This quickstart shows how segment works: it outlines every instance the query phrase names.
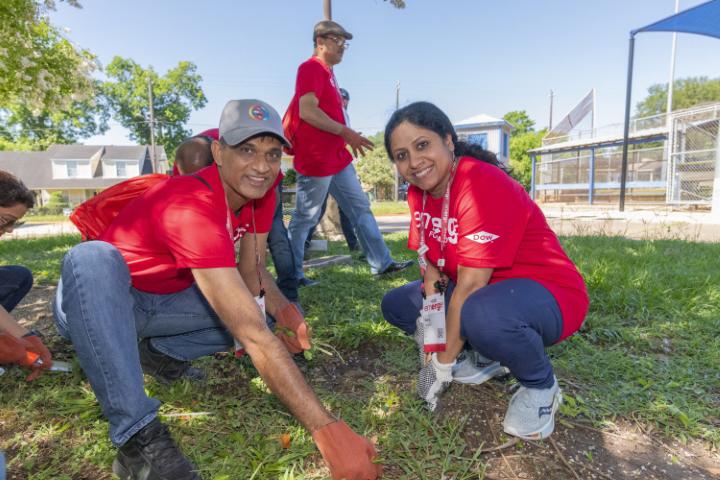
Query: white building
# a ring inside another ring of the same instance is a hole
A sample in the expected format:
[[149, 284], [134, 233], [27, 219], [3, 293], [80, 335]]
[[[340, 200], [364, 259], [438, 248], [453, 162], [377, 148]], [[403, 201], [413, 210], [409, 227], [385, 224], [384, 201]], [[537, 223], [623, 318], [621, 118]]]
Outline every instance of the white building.
[[464, 140], [470, 143], [479, 145], [484, 149], [488, 150], [496, 154], [499, 161], [507, 166], [509, 162], [509, 141], [510, 135], [513, 129], [512, 125], [502, 118], [496, 118], [486, 114], [480, 114], [457, 122], [453, 125], [460, 140]]

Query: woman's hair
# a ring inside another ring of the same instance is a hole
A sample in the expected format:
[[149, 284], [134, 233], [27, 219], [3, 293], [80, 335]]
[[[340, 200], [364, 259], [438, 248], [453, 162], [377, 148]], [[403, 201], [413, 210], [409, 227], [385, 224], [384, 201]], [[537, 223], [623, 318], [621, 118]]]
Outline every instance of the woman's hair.
[[24, 204], [28, 209], [33, 208], [35, 201], [33, 193], [25, 186], [23, 182], [11, 174], [7, 172], [0, 170], [0, 207], [11, 207], [20, 204]]
[[444, 139], [449, 134], [455, 147], [454, 153], [457, 157], [468, 156], [496, 166], [507, 172], [505, 167], [498, 161], [496, 155], [478, 145], [459, 140], [451, 122], [445, 113], [432, 103], [426, 102], [415, 102], [394, 112], [387, 124], [385, 129], [384, 140], [386, 150], [390, 159], [394, 162], [390, 142], [391, 135], [397, 126], [406, 121], [416, 126], [431, 130]]

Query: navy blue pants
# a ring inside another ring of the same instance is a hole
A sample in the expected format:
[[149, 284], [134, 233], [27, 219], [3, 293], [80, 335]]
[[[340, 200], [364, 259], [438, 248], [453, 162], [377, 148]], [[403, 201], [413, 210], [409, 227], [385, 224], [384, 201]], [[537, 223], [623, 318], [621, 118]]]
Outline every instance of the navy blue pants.
[[298, 302], [298, 281], [296, 277], [295, 270], [294, 257], [287, 230], [283, 221], [282, 194], [282, 182], [280, 182], [276, 188], [276, 208], [271, 229], [268, 235], [268, 245], [275, 267], [277, 275], [276, 283], [279, 289], [288, 300], [292, 302]]
[[31, 289], [33, 282], [32, 272], [24, 266], [2, 266], [0, 269], [0, 303], [7, 312], [12, 311]]
[[[556, 343], [562, 332], [562, 316], [556, 301], [547, 289], [535, 281], [526, 279], [510, 279], [483, 287], [468, 297], [461, 310], [461, 335], [472, 348], [487, 358], [498, 361], [509, 369], [522, 385], [531, 388], [550, 388], [553, 383], [553, 372], [551, 363], [544, 348]], [[409, 335], [414, 333], [422, 302], [419, 280], [389, 291], [382, 300], [381, 307], [385, 319]], [[451, 283], [446, 293], [446, 309], [449, 303], [454, 287]]]

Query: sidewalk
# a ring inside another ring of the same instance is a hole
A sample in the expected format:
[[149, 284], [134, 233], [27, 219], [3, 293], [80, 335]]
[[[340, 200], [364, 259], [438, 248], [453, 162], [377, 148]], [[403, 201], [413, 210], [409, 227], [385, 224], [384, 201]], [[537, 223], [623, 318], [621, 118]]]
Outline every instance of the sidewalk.
[[[587, 208], [547, 205], [541, 205], [550, 226], [559, 235], [569, 236], [576, 235], [591, 235], [622, 236], [634, 239], [671, 239], [706, 242], [720, 242], [720, 219], [707, 212], [674, 211], [661, 209], [638, 209], [622, 212], [615, 210], [599, 208]], [[410, 223], [408, 214], [398, 216], [381, 216], [376, 218], [382, 233], [407, 232]]]

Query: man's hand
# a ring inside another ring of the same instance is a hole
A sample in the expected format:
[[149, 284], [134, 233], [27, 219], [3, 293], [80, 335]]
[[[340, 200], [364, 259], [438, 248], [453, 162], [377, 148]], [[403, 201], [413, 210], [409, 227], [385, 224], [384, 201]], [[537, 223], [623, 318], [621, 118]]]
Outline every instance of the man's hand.
[[289, 352], [295, 354], [311, 348], [310, 337], [310, 330], [296, 304], [289, 303], [275, 315], [276, 321], [276, 334], [283, 343]]
[[371, 462], [377, 455], [373, 446], [368, 440], [352, 431], [343, 421], [338, 420], [328, 424], [313, 432], [312, 436], [325, 461], [329, 468], [333, 480], [375, 480], [382, 475], [382, 466]]
[[43, 370], [47, 370], [51, 368], [52, 364], [52, 357], [50, 352], [37, 335], [31, 334], [21, 339], [23, 342], [27, 351], [39, 355], [42, 361], [41, 365], [33, 364], [33, 371], [27, 378], [28, 382], [36, 379], [41, 374]]
[[[23, 338], [17, 338], [7, 333], [0, 333], [0, 364], [15, 364], [20, 366], [29, 367], [33, 369], [32, 373], [27, 377], [28, 382], [34, 380], [41, 374], [43, 370], [48, 369], [52, 366], [51, 354], [38, 337], [33, 335]], [[42, 359], [42, 363], [37, 361]]]
[[371, 151], [374, 147], [373, 142], [359, 134], [359, 133], [346, 126], [343, 126], [339, 134], [351, 148], [355, 157], [364, 155], [366, 150]]
[[455, 364], [455, 360], [451, 363], [447, 364], [440, 363], [437, 359], [437, 353], [432, 353], [430, 362], [420, 370], [417, 386], [417, 392], [420, 397], [425, 400], [429, 409], [433, 412], [437, 407], [440, 395], [443, 393], [452, 381], [452, 368]]

